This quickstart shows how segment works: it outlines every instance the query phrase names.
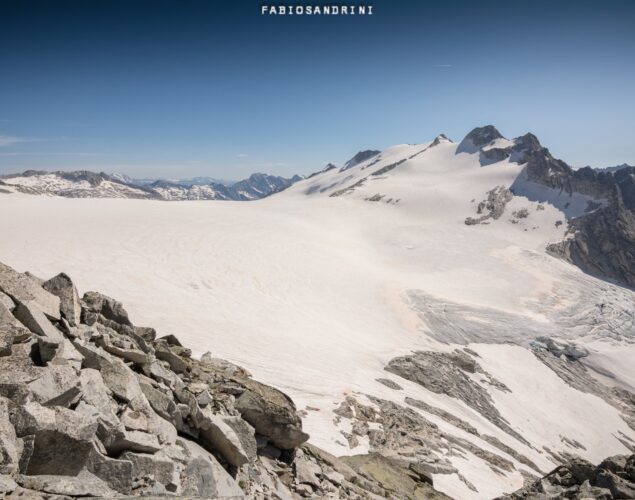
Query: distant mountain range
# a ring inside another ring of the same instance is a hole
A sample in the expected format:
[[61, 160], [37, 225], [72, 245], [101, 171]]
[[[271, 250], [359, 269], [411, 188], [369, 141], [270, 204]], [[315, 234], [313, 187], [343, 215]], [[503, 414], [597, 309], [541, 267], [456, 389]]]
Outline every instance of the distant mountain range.
[[1, 190], [5, 192], [15, 191], [30, 194], [41, 194], [77, 198], [126, 198], [172, 200], [225, 200], [246, 201], [260, 199], [285, 189], [302, 178], [298, 175], [288, 178], [260, 173], [256, 173], [245, 179], [235, 182], [203, 177], [179, 180], [147, 179], [134, 179], [123, 174], [97, 173], [85, 170], [68, 172], [58, 171], [53, 172], [29, 170], [22, 173], [5, 175], [0, 177]]
[[616, 172], [620, 170], [633, 168], [633, 166], [626, 163], [622, 163], [624, 164], [613, 166], [596, 168], [595, 170], [606, 172]]

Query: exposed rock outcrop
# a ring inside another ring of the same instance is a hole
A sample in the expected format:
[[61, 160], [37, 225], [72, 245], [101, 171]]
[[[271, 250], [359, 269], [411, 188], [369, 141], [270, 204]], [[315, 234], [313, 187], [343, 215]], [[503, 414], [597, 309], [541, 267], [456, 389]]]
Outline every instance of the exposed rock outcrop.
[[487, 198], [479, 203], [477, 207], [477, 213], [480, 217], [469, 217], [465, 219], [465, 225], [472, 225], [481, 224], [490, 219], [498, 220], [504, 212], [506, 206], [511, 200], [513, 196], [509, 189], [503, 186], [498, 186], [487, 192]]
[[585, 460], [577, 458], [557, 468], [542, 478], [509, 495], [502, 496], [499, 500], [527, 500], [558, 499], [630, 499], [635, 498], [635, 455], [623, 456], [618, 455], [607, 459], [596, 466]]
[[[392, 359], [384, 369], [420, 385], [433, 392], [450, 396], [462, 401], [500, 428], [523, 443], [528, 444], [526, 440], [517, 432], [509, 426], [508, 422], [500, 415], [489, 393], [481, 384], [486, 384], [501, 391], [510, 391], [507, 387], [483, 370], [473, 357], [459, 350], [448, 353], [418, 351], [409, 355]], [[471, 375], [478, 373], [481, 377], [481, 383], [476, 382]]]
[[[586, 167], [575, 170], [562, 160], [554, 158], [548, 149], [542, 146], [535, 135], [528, 133], [513, 140], [506, 140], [492, 125], [473, 129], [458, 146], [457, 153], [479, 153], [481, 165], [507, 160], [525, 165], [521, 176], [522, 182], [512, 184], [511, 191], [532, 198], [532, 190], [522, 190], [523, 183], [528, 182], [544, 186], [570, 198], [577, 194], [589, 197], [590, 204], [586, 213], [569, 218], [569, 225], [566, 238], [548, 246], [547, 251], [553, 255], [566, 259], [588, 273], [633, 287], [635, 286], [635, 167], [625, 166], [612, 170], [599, 170]], [[480, 223], [488, 217], [469, 218], [464, 222], [469, 225]], [[541, 198], [533, 201], [546, 201]]]

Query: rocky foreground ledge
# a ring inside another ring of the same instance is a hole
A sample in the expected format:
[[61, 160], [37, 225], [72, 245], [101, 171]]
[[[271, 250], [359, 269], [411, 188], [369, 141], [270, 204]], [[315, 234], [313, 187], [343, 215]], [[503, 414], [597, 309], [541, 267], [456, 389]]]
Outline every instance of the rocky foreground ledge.
[[[292, 499], [304, 497], [354, 499], [390, 498], [444, 499], [449, 497], [434, 490], [429, 471], [406, 466], [378, 453], [339, 459], [307, 443], [308, 437], [291, 399], [278, 390], [253, 380], [245, 369], [207, 354], [197, 361], [173, 334], [158, 338], [154, 328], [133, 326], [122, 304], [97, 292], [88, 292], [80, 299], [71, 279], [63, 273], [45, 281], [27, 273], [19, 273], [0, 262], [0, 496], [8, 498], [50, 499], [92, 497], [170, 496], [184, 498], [221, 498]], [[563, 466], [508, 498], [635, 498], [635, 456], [610, 458], [597, 468], [582, 460]]]
[[[293, 401], [282, 392], [256, 381], [242, 368], [207, 354], [197, 361], [173, 334], [159, 338], [153, 328], [133, 326], [122, 304], [97, 292], [87, 292], [81, 300], [71, 279], [62, 273], [47, 281], [0, 264], [0, 495], [9, 498], [47, 498], [139, 496], [176, 496], [184, 498], [287, 498], [312, 497], [364, 499], [395, 496], [392, 488], [308, 443]], [[448, 498], [432, 489], [430, 476], [409, 475], [408, 490], [396, 497]]]

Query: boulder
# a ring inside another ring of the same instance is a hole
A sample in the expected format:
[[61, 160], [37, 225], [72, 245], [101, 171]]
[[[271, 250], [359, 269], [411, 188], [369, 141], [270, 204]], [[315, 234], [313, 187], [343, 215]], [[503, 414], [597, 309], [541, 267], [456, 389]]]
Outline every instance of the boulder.
[[214, 415], [206, 409], [200, 411], [193, 418], [196, 427], [199, 431], [200, 442], [209, 449], [218, 451], [228, 463], [237, 467], [255, 460], [257, 450], [253, 428], [239, 417]]
[[111, 444], [110, 448], [114, 453], [118, 453], [127, 450], [144, 453], [155, 453], [161, 449], [161, 445], [158, 440], [157, 436], [146, 432], [134, 430], [126, 430], [121, 437]]
[[240, 381], [247, 389], [235, 400], [235, 407], [249, 424], [254, 427], [257, 433], [267, 437], [272, 444], [281, 449], [294, 449], [309, 439], [309, 435], [302, 431], [302, 421], [296, 412], [296, 408], [292, 400], [281, 391], [252, 380], [245, 379]]
[[188, 362], [180, 356], [173, 352], [171, 348], [166, 344], [162, 343], [155, 346], [155, 354], [158, 359], [162, 360], [167, 362], [172, 370], [177, 373], [183, 373], [187, 371], [189, 366]]
[[121, 454], [120, 458], [131, 462], [132, 466], [132, 473], [134, 480], [138, 482], [145, 479], [149, 479], [163, 486], [164, 491], [159, 493], [172, 494], [176, 493], [180, 487], [180, 480], [177, 468], [177, 464], [171, 459], [156, 455], [152, 455], [127, 451]]
[[172, 371], [166, 368], [161, 362], [155, 360], [143, 366], [143, 370], [146, 376], [150, 377], [155, 380], [164, 384], [174, 391], [178, 390], [184, 385], [180, 378]]
[[121, 413], [119, 417], [121, 422], [127, 430], [137, 430], [146, 432], [148, 429], [148, 419], [146, 415], [140, 411], [134, 410], [128, 407]]
[[113, 394], [124, 401], [129, 402], [140, 398], [145, 399], [139, 385], [137, 378], [132, 370], [119, 359], [106, 352], [103, 348], [87, 343], [75, 342], [74, 344], [77, 349], [85, 358], [84, 366], [95, 369], [100, 371], [104, 383]]
[[133, 326], [134, 330], [137, 335], [142, 338], [147, 342], [153, 342], [156, 338], [156, 329], [149, 327], [143, 327]]
[[180, 438], [177, 443], [185, 453], [184, 465], [180, 472], [181, 488], [181, 495], [185, 496], [211, 498], [244, 498], [244, 493], [236, 482], [218, 462], [213, 456], [194, 442]]
[[6, 398], [0, 397], [0, 474], [12, 474], [18, 470], [19, 452], [19, 447], [15, 430], [9, 418], [9, 405], [10, 401]]
[[168, 335], [163, 336], [158, 339], [160, 341], [165, 341], [168, 345], [173, 346], [183, 347], [181, 343], [176, 336], [172, 334], [168, 334]]
[[78, 476], [85, 471], [92, 473], [103, 481], [111, 488], [121, 493], [128, 494], [132, 486], [132, 466], [130, 462], [112, 459], [103, 455], [97, 447], [96, 435], [98, 427], [97, 419], [78, 412], [59, 407], [48, 408], [36, 403], [28, 403], [18, 408], [12, 419], [18, 436], [32, 436], [32, 441], [26, 463], [21, 464], [21, 470], [28, 475]]
[[51, 494], [78, 497], [90, 496], [91, 497], [111, 497], [116, 495], [116, 492], [109, 487], [108, 484], [90, 472], [83, 470], [76, 476], [44, 475], [37, 475], [33, 476], [23, 475], [18, 475], [16, 478], [17, 482], [24, 488]]
[[62, 333], [49, 321], [44, 313], [36, 302], [32, 301], [19, 302], [14, 314], [16, 318], [30, 330], [40, 336], [47, 337], [52, 341], [62, 342], [64, 337]]
[[49, 365], [42, 373], [40, 377], [28, 384], [28, 389], [32, 396], [33, 400], [47, 406], [63, 406], [67, 407], [75, 403], [77, 403], [82, 394], [79, 377], [77, 375], [75, 370], [69, 365]]
[[12, 477], [8, 475], [0, 474], [0, 496], [4, 497], [6, 495], [14, 491], [18, 486]]
[[7, 328], [4, 324], [0, 324], [0, 357], [10, 355], [12, 350], [12, 346], [15, 338], [15, 332], [12, 328], [8, 327]]
[[37, 280], [30, 275], [20, 273], [0, 262], [0, 290], [17, 302], [33, 302], [37, 304], [40, 310], [50, 318], [56, 320], [60, 320], [60, 299], [54, 295], [45, 290]]
[[[109, 447], [108, 441], [115, 435], [123, 433], [123, 427], [116, 414], [118, 406], [111, 398], [111, 392], [106, 386], [99, 371], [94, 369], [86, 368], [81, 370], [79, 377], [81, 386], [83, 390], [82, 399], [82, 403], [90, 406], [90, 409], [83, 407], [83, 411], [89, 411], [97, 416], [98, 426], [98, 435], [107, 448]], [[78, 406], [76, 411], [82, 411], [82, 407]]]
[[161, 417], [169, 421], [174, 422], [176, 410], [176, 404], [174, 401], [171, 391], [163, 391], [156, 388], [150, 383], [140, 378], [139, 382], [141, 389], [153, 410]]
[[12, 298], [11, 297], [5, 293], [1, 291], [0, 292], [0, 304], [4, 305], [6, 309], [7, 309], [11, 312], [15, 309], [16, 305]]
[[60, 299], [60, 310], [62, 315], [68, 322], [70, 326], [75, 326], [80, 323], [81, 309], [78, 293], [74, 284], [68, 275], [61, 273], [42, 284], [43, 288]]
[[75, 347], [69, 339], [64, 338], [63, 342], [61, 345], [52, 361], [55, 364], [67, 364], [74, 368], [78, 372], [80, 371], [84, 358]]
[[15, 318], [12, 312], [15, 310], [15, 304], [13, 308], [6, 307], [8, 306], [0, 301], [0, 346], [6, 346], [3, 351], [6, 354], [0, 354], [1, 355], [6, 355], [10, 353], [10, 348], [11, 344], [25, 341], [32, 335], [30, 331]]
[[321, 485], [318, 476], [322, 474], [320, 466], [305, 457], [295, 459], [295, 473], [297, 482], [301, 484], [308, 484], [317, 488]]
[[19, 404], [24, 401], [29, 397], [28, 384], [36, 380], [44, 374], [45, 369], [34, 365], [31, 357], [32, 349], [32, 343], [26, 343], [22, 344], [15, 344], [10, 355], [6, 356], [0, 357], [0, 395], [8, 398]]
[[107, 352], [132, 363], [145, 364], [152, 361], [151, 355], [138, 348], [137, 343], [132, 339], [118, 333], [110, 328], [97, 324], [97, 330], [101, 333], [101, 338], [97, 339], [96, 344], [101, 347]]
[[[108, 320], [111, 320], [117, 323], [132, 327], [132, 323], [129, 319], [128, 314], [121, 303], [107, 296], [97, 292], [86, 292], [82, 298], [82, 313], [89, 318], [92, 315], [99, 315]], [[89, 324], [93, 323], [90, 321], [85, 321]]]

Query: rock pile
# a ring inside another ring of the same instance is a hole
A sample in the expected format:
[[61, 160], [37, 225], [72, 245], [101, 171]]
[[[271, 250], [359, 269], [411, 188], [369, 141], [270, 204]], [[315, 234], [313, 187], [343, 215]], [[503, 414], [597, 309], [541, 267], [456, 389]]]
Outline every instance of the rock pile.
[[72, 280], [64, 273], [45, 281], [0, 264], [0, 495], [9, 498], [45, 498], [141, 496], [178, 496], [182, 498], [268, 498], [289, 499], [304, 497], [359, 499], [386, 497], [406, 498], [391, 488], [390, 480], [379, 480], [310, 445], [293, 402], [282, 392], [253, 380], [245, 369], [207, 354], [197, 361], [173, 334], [158, 338], [154, 329], [134, 326], [121, 303], [97, 292], [88, 292], [80, 299]]
[[515, 493], [500, 498], [500, 500], [514, 500], [571, 499], [630, 499], [635, 498], [635, 454], [629, 457], [623, 456], [616, 456], [608, 458], [596, 466], [583, 459], [577, 458], [557, 468], [542, 478], [531, 483]]

